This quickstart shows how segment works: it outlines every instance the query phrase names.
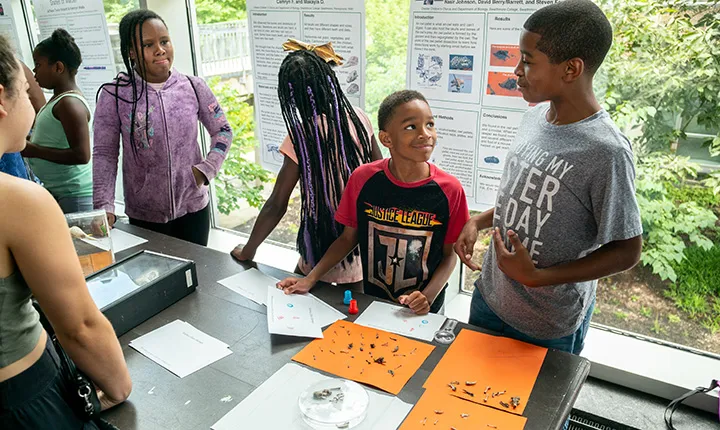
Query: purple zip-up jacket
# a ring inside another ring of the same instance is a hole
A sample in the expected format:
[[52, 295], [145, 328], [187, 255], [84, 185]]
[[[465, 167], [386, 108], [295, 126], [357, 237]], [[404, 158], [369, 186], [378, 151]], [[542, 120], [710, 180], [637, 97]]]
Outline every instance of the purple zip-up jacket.
[[[137, 103], [134, 133], [135, 152], [131, 147], [130, 138], [132, 105], [122, 100], [133, 100], [132, 86], [121, 86], [117, 89], [121, 100], [116, 104], [115, 85], [105, 86], [100, 92], [94, 116], [93, 185], [94, 208], [114, 213], [115, 189], [121, 135], [123, 144], [123, 184], [126, 214], [132, 218], [149, 222], [164, 223], [205, 208], [209, 201], [207, 185], [197, 187], [192, 171], [193, 165], [210, 181], [217, 175], [232, 142], [232, 130], [212, 91], [201, 78], [184, 75], [174, 70], [161, 90], [157, 91], [148, 85], [148, 117], [146, 122], [146, 101], [144, 93]], [[198, 120], [204, 125], [212, 139], [209, 154], [203, 159], [198, 141]], [[145, 85], [137, 73], [138, 93]]]

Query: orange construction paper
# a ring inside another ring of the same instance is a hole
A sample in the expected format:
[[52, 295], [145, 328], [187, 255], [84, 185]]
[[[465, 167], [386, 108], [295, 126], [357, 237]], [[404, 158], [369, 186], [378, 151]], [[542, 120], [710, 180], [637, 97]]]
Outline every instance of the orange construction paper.
[[[371, 385], [392, 394], [397, 395], [420, 367], [435, 347], [431, 345], [381, 330], [370, 328], [345, 321], [337, 321], [323, 332], [324, 338], [316, 339], [294, 356], [293, 360], [340, 377]], [[374, 361], [380, 357], [384, 357], [384, 364], [379, 364]]]
[[[399, 430], [429, 429], [484, 430], [524, 430], [527, 418], [469, 402], [438, 390], [427, 390], [404, 421]], [[464, 419], [462, 414], [468, 414]]]
[[[540, 371], [548, 349], [507, 338], [490, 335], [463, 329], [425, 382], [424, 388], [456, 396], [480, 404], [522, 415]], [[503, 406], [500, 402], [511, 404], [511, 397], [520, 397], [519, 407], [515, 408]], [[458, 382], [455, 392], [448, 386], [452, 382]], [[492, 393], [505, 392], [493, 398]], [[466, 382], [475, 382], [475, 385], [466, 385]], [[466, 390], [474, 395], [469, 395]]]

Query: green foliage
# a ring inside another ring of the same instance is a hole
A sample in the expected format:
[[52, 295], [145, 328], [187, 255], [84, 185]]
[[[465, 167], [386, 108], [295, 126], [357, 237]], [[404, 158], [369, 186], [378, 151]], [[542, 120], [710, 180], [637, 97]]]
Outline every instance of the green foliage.
[[720, 266], [720, 246], [716, 246], [707, 250], [697, 247], [690, 247], [685, 250], [685, 259], [682, 264], [673, 264], [674, 268], [677, 274], [677, 281], [670, 286], [666, 293], [672, 299], [680, 309], [688, 313], [690, 317], [698, 319], [707, 327], [712, 330], [717, 330], [720, 326], [720, 278], [717, 273]]
[[620, 311], [616, 311], [614, 314], [616, 318], [622, 321], [625, 321], [628, 317], [628, 315], [624, 312]]
[[672, 324], [678, 324], [676, 323], [682, 322], [681, 321], [680, 317], [674, 314], [669, 314], [668, 317], [668, 321]]
[[119, 23], [123, 16], [133, 9], [139, 8], [138, 0], [104, 0], [104, 6], [107, 22], [112, 23]]
[[247, 15], [246, 10], [246, 0], [196, 0], [196, 12], [198, 23], [203, 24], [208, 24], [246, 19]]
[[[600, 0], [599, 3], [614, 26], [613, 46], [603, 68], [606, 106], [617, 123], [626, 130], [637, 129], [641, 135], [634, 141], [637, 152], [669, 151], [673, 143], [686, 138], [686, 129], [694, 120], [713, 134], [720, 132], [720, 4], [717, 0], [706, 2], [691, 0], [672, 0], [660, 2], [651, 0], [628, 1], [624, 0]], [[720, 133], [708, 143], [711, 154], [720, 156]]]
[[366, 44], [367, 48], [366, 89], [366, 110], [374, 126], [377, 131], [377, 111], [382, 100], [391, 93], [406, 88], [406, 68], [410, 1], [386, 0], [366, 0]]
[[[668, 197], [672, 200], [678, 202], [687, 202], [691, 201], [696, 203], [703, 208], [712, 209], [720, 209], [720, 194], [716, 195], [710, 187], [706, 186], [688, 185], [689, 186], [677, 187], [667, 187]], [[720, 171], [716, 174], [720, 175]]]
[[253, 161], [253, 157], [256, 141], [254, 134], [253, 106], [249, 101], [238, 98], [237, 92], [230, 84], [221, 82], [217, 77], [207, 82], [224, 110], [227, 118], [233, 130], [233, 142], [221, 171], [215, 181], [215, 188], [218, 199], [218, 210], [226, 215], [239, 208], [242, 200], [246, 200], [250, 206], [258, 208], [265, 202], [262, 196], [263, 184], [272, 181], [269, 173]]
[[642, 306], [640, 311], [643, 316], [647, 318], [650, 318], [652, 315], [652, 310], [650, 307]]
[[637, 170], [636, 192], [644, 229], [644, 250], [641, 259], [642, 263], [651, 267], [653, 272], [663, 280], [668, 279], [673, 282], [677, 281], [676, 267], [685, 257], [686, 240], [703, 249], [707, 250], [713, 247], [713, 243], [705, 234], [707, 229], [713, 228], [717, 218], [712, 211], [693, 201], [675, 202], [667, 189], [683, 187], [687, 179], [697, 177], [697, 167], [686, 158], [663, 154], [652, 154], [638, 161]]

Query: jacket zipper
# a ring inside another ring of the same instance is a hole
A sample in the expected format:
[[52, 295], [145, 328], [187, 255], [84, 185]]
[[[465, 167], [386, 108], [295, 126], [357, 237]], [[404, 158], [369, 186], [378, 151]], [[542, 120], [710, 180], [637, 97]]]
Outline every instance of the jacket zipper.
[[157, 92], [159, 99], [160, 103], [162, 112], [162, 116], [165, 130], [165, 142], [167, 147], [168, 153], [168, 162], [169, 184], [170, 197], [171, 209], [171, 220], [175, 219], [175, 210], [173, 190], [172, 181], [172, 162], [171, 149], [169, 143], [169, 137], [167, 123], [162, 95], [161, 96], [161, 92]]

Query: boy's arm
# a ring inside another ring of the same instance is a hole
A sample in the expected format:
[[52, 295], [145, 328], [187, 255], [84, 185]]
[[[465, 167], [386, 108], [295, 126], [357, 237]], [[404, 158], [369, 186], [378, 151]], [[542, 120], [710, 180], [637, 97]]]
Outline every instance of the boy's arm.
[[540, 287], [567, 283], [588, 281], [602, 278], [617, 273], [628, 270], [633, 267], [639, 262], [642, 248], [642, 239], [641, 235], [628, 239], [614, 241], [606, 244], [590, 254], [578, 260], [541, 269], [535, 267], [527, 250], [522, 244], [514, 231], [509, 230], [507, 235], [515, 251], [509, 251], [505, 246], [498, 229], [493, 232], [493, 239], [499, 268], [509, 277], [529, 287]]
[[286, 294], [297, 293], [301, 294], [307, 292], [329, 271], [347, 256], [358, 244], [358, 240], [357, 229], [346, 226], [341, 234], [328, 249], [320, 261], [305, 278], [298, 278], [292, 277], [284, 279], [277, 284], [277, 287], [283, 289]]
[[480, 270], [480, 267], [475, 264], [472, 259], [475, 244], [480, 230], [488, 229], [492, 227], [495, 207], [472, 217], [468, 220], [454, 245], [454, 250], [464, 264], [474, 271]]
[[432, 304], [435, 300], [440, 292], [447, 282], [454, 269], [456, 262], [456, 257], [453, 251], [453, 243], [443, 245], [443, 258], [433, 274], [428, 284], [422, 292], [416, 292], [425, 297], [425, 301], [414, 292], [408, 295], [399, 296], [399, 302], [410, 307], [411, 310], [417, 314], [423, 315], [428, 313]]

